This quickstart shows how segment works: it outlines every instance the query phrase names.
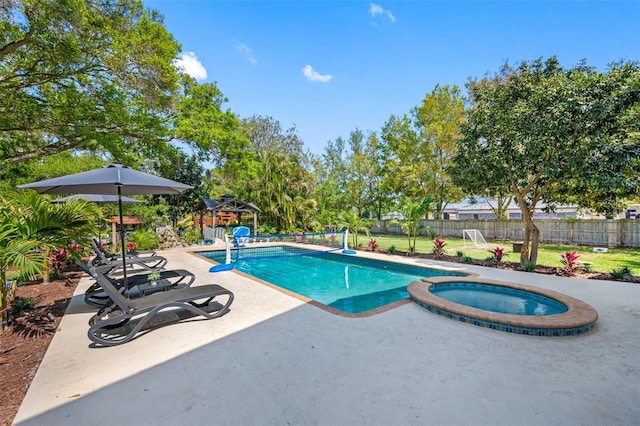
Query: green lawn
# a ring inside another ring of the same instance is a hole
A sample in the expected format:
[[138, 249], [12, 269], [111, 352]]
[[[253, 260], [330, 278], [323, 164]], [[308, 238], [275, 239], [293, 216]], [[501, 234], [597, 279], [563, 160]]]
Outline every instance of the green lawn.
[[[578, 261], [591, 262], [591, 270], [599, 272], [610, 272], [615, 269], [619, 269], [626, 266], [636, 275], [640, 274], [640, 249], [611, 248], [605, 253], [593, 252], [593, 247], [579, 246], [571, 246], [552, 244], [540, 244], [537, 265], [561, 267], [561, 253], [575, 250], [580, 256]], [[515, 263], [519, 263], [519, 253], [512, 253], [512, 242], [487, 240], [488, 248], [474, 248], [470, 246], [465, 247], [461, 238], [445, 238], [446, 246], [446, 254], [455, 256], [459, 250], [466, 256], [476, 259], [485, 259], [491, 255], [486, 249], [498, 246], [505, 249], [504, 261]], [[401, 251], [408, 251], [408, 240], [406, 236], [400, 235], [372, 235], [369, 237], [359, 234], [358, 241], [361, 247], [367, 246], [370, 238], [375, 238], [380, 248], [388, 249], [392, 246]], [[416, 251], [422, 253], [433, 253], [433, 241], [426, 237], [418, 237], [416, 244]]]

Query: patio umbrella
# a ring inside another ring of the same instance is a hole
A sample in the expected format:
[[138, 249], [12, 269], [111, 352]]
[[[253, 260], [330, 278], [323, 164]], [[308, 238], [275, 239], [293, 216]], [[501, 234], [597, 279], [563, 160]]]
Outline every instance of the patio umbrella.
[[[68, 201], [76, 200], [80, 199], [98, 204], [113, 204], [118, 203], [118, 197], [115, 195], [91, 194], [77, 194], [69, 196], [55, 199], [50, 202], [55, 203], [60, 203]], [[143, 201], [141, 201], [133, 198], [122, 196], [121, 199], [122, 203], [139, 203]]]
[[126, 252], [124, 240], [124, 231], [122, 205], [122, 195], [160, 194], [179, 194], [185, 190], [194, 187], [171, 180], [136, 170], [118, 163], [114, 163], [101, 168], [28, 184], [17, 186], [21, 188], [33, 189], [42, 194], [96, 194], [116, 196], [119, 208], [121, 251], [122, 251], [124, 288], [127, 289], [126, 260]]

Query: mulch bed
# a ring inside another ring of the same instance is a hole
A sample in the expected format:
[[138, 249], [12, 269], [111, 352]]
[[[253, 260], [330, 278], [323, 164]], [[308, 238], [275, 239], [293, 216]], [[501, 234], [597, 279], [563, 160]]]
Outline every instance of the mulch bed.
[[21, 285], [16, 292], [17, 298], [31, 298], [34, 302], [35, 308], [24, 312], [18, 316], [10, 317], [7, 327], [0, 331], [0, 375], [1, 379], [0, 392], [0, 425], [11, 425], [14, 418], [33, 378], [43, 358], [82, 275], [82, 271], [71, 269], [63, 273], [61, 278], [44, 285], [41, 280]]

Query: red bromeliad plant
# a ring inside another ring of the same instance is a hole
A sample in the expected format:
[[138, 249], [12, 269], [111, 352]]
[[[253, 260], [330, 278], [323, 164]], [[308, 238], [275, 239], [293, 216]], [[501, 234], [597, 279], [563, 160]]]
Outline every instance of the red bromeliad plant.
[[131, 252], [135, 250], [136, 244], [135, 242], [128, 242], [127, 245], [126, 250], [127, 248], [127, 252]]
[[434, 240], [433, 244], [434, 252], [436, 256], [436, 259], [440, 259], [441, 257], [445, 252], [444, 247], [446, 246], [446, 242], [438, 237], [437, 236]]
[[377, 239], [371, 238], [368, 245], [370, 250], [373, 251], [377, 250], [378, 244], [376, 240]]
[[494, 249], [490, 249], [488, 250], [493, 256], [494, 261], [495, 260], [497, 268], [498, 267], [499, 267], [501, 263], [502, 259], [505, 255], [504, 248], [502, 248], [498, 246], [497, 245]]
[[565, 264], [564, 270], [566, 274], [570, 276], [575, 275], [576, 264], [576, 260], [581, 256], [575, 251], [569, 251], [561, 253], [561, 261], [564, 266]]
[[60, 276], [68, 258], [69, 258], [70, 254], [68, 250], [64, 247], [60, 247], [51, 253], [51, 264], [50, 262], [51, 271], [50, 275], [55, 278]]

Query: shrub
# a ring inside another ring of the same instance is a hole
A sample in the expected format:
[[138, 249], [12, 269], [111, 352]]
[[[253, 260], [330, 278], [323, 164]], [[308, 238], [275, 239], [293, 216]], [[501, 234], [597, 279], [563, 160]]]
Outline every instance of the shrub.
[[199, 242], [201, 239], [201, 235], [199, 229], [189, 228], [184, 233], [182, 237], [183, 240], [188, 244], [193, 244]]
[[16, 297], [11, 304], [11, 311], [12, 315], [17, 315], [21, 313], [26, 310], [32, 310], [35, 306], [34, 299], [27, 297], [26, 298]]
[[446, 246], [446, 242], [438, 237], [436, 237], [433, 242], [433, 246], [434, 252], [436, 256], [436, 259], [440, 259], [440, 258], [445, 252], [444, 247]]
[[469, 256], [462, 256], [462, 260], [464, 263], [468, 263], [469, 264], [473, 263], [473, 259]]
[[155, 249], [158, 243], [158, 237], [154, 231], [150, 230], [142, 230], [133, 232], [129, 236], [129, 240], [135, 243], [135, 248], [140, 250], [144, 250]]
[[388, 249], [388, 253], [391, 254], [395, 252], [396, 250], [396, 249], [395, 245], [391, 245]]
[[456, 250], [456, 256], [461, 257], [465, 257], [464, 253], [462, 251], [458, 250], [457, 252]]
[[615, 279], [621, 280], [622, 279], [631, 274], [631, 271], [629, 267], [625, 266], [622, 267], [611, 271], [610, 272], [611, 276]]
[[534, 272], [536, 264], [530, 261], [527, 261], [523, 266], [524, 271], [529, 272]]
[[490, 259], [487, 260], [493, 261], [497, 264], [495, 265], [499, 267], [501, 263], [503, 257], [507, 255], [504, 251], [504, 248], [502, 248], [498, 246], [497, 246], [493, 249], [489, 249], [488, 251], [493, 254], [492, 255]]
[[51, 252], [50, 273], [49, 278], [54, 280], [60, 277], [63, 269], [71, 253], [64, 247], [58, 247], [56, 250]]
[[575, 271], [577, 266], [576, 261], [580, 256], [575, 250], [573, 251], [569, 251], [561, 253], [561, 262], [564, 266], [564, 271], [566, 275], [571, 276], [575, 275]]
[[371, 238], [369, 242], [368, 246], [371, 251], [375, 251], [378, 247], [378, 244], [376, 240], [377, 239]]

